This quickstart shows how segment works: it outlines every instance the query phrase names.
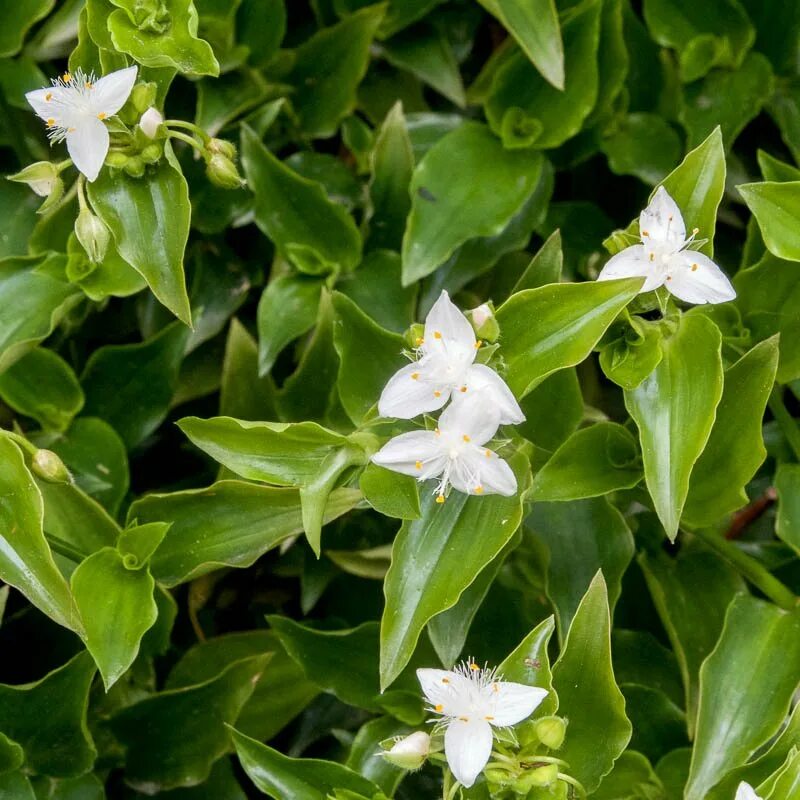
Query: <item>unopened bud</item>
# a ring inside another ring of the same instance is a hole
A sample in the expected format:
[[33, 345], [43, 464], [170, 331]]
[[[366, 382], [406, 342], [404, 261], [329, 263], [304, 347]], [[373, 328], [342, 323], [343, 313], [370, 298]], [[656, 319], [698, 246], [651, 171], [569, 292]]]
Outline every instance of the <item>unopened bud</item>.
[[206, 173], [210, 181], [215, 185], [221, 188], [228, 189], [234, 189], [241, 188], [245, 183], [239, 174], [235, 164], [227, 157], [218, 153], [212, 155], [208, 162]]
[[140, 114], [145, 113], [152, 107], [155, 102], [157, 93], [157, 87], [155, 83], [151, 82], [147, 83], [139, 83], [133, 89], [130, 96], [132, 105]]
[[422, 731], [417, 731], [395, 742], [391, 748], [383, 752], [384, 758], [394, 765], [406, 770], [416, 770], [422, 767], [428, 757], [430, 750], [430, 736]]
[[542, 718], [536, 722], [535, 730], [538, 738], [548, 749], [557, 750], [562, 746], [566, 732], [566, 723], [564, 719], [556, 716], [551, 716]]
[[74, 226], [75, 233], [80, 243], [93, 263], [101, 263], [105, 257], [111, 238], [110, 231], [102, 221], [87, 208], [83, 208], [79, 213]]
[[138, 156], [130, 156], [128, 159], [123, 168], [126, 173], [132, 177], [136, 178], [143, 177], [145, 170], [145, 162]]
[[423, 345], [424, 339], [424, 326], [420, 323], [413, 323], [406, 332], [405, 337], [406, 345], [411, 349], [416, 349]]
[[144, 163], [149, 164], [153, 164], [160, 160], [163, 150], [161, 144], [155, 142], [146, 147], [140, 152], [139, 156]]
[[59, 456], [53, 451], [46, 449], [38, 449], [32, 458], [32, 470], [37, 476], [50, 483], [71, 483], [72, 479], [70, 474], [67, 468]]
[[110, 150], [105, 159], [105, 164], [110, 167], [117, 168], [122, 168], [126, 165], [130, 158], [131, 157], [122, 152], [113, 150]]
[[19, 172], [7, 178], [13, 182], [26, 183], [38, 196], [49, 197], [58, 185], [62, 185], [56, 166], [48, 161], [41, 161], [28, 166]]
[[472, 324], [478, 338], [490, 342], [495, 342], [499, 335], [499, 326], [494, 315], [492, 307], [488, 304], [484, 303], [471, 311], [471, 316]]
[[157, 108], [151, 106], [143, 113], [139, 121], [139, 126], [144, 134], [151, 139], [155, 139], [164, 120], [162, 115]]
[[232, 160], [236, 158], [237, 154], [237, 147], [231, 142], [223, 139], [211, 138], [205, 148], [213, 155], [218, 154]]
[[550, 786], [556, 782], [558, 778], [558, 766], [555, 764], [549, 764], [527, 771], [514, 782], [514, 791], [520, 794], [525, 794], [537, 787], [546, 787]]

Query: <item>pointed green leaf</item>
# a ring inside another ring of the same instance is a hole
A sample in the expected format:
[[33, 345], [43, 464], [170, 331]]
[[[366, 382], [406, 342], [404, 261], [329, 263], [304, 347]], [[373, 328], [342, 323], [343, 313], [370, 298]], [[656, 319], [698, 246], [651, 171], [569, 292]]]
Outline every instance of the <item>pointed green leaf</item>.
[[55, 5], [55, 0], [23, 0], [15, 5], [3, 5], [0, 11], [0, 57], [6, 58], [15, 54], [21, 49], [26, 33], [35, 23], [48, 15]]
[[563, 267], [563, 255], [560, 230], [556, 229], [547, 239], [531, 260], [525, 271], [517, 281], [513, 289], [512, 294], [528, 289], [532, 289], [560, 281]]
[[774, 485], [778, 496], [778, 507], [776, 523], [776, 535], [800, 554], [800, 464], [781, 464], [776, 472]]
[[420, 503], [417, 482], [412, 476], [404, 476], [373, 464], [369, 463], [361, 474], [359, 485], [365, 499], [371, 506], [384, 515], [401, 519], [417, 519], [420, 515]]
[[742, 184], [736, 187], [757, 220], [767, 247], [775, 256], [793, 261], [800, 261], [800, 235], [798, 231], [798, 221], [800, 217], [800, 180], [782, 182], [769, 182]]
[[219, 411], [220, 415], [252, 420], [276, 418], [277, 414], [274, 408], [275, 388], [270, 376], [259, 377], [258, 360], [258, 344], [238, 319], [234, 318], [231, 323], [227, 339], [222, 368]]

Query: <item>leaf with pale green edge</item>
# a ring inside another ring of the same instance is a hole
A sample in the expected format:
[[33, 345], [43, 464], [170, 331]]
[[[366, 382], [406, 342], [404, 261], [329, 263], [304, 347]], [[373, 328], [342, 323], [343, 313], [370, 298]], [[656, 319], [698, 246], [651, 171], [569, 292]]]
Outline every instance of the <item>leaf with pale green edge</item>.
[[559, 657], [553, 668], [553, 683], [559, 699], [558, 714], [569, 721], [565, 740], [558, 757], [570, 763], [570, 774], [579, 780], [588, 794], [596, 790], [603, 777], [611, 771], [615, 761], [625, 749], [631, 737], [632, 727], [626, 715], [624, 698], [616, 683], [611, 658], [610, 631], [610, 616], [606, 586], [602, 573], [598, 572], [578, 606]]
[[190, 75], [219, 75], [219, 64], [209, 43], [197, 37], [198, 17], [193, 0], [161, 0], [161, 7], [168, 13], [167, 22], [158, 22], [148, 27], [138, 24], [137, 16], [141, 10], [136, 0], [108, 0], [117, 8], [108, 15], [107, 26], [116, 49], [130, 55], [141, 64], [152, 67], [169, 67]]
[[219, 409], [220, 415], [251, 420], [277, 418], [277, 413], [274, 406], [275, 387], [270, 376], [259, 377], [258, 362], [258, 346], [255, 340], [240, 321], [234, 317], [231, 322], [227, 338], [222, 368]]
[[126, 297], [141, 291], [148, 286], [145, 278], [120, 256], [111, 242], [101, 263], [92, 263], [73, 231], [69, 236], [66, 245], [67, 261], [65, 273], [68, 279], [79, 287], [90, 299], [99, 302], [111, 297]]
[[584, 402], [577, 373], [574, 368], [567, 368], [549, 375], [521, 400], [520, 405], [526, 418], [517, 428], [518, 432], [539, 448], [551, 452], [556, 450], [574, 433], [584, 416]]
[[[453, 492], [444, 504], [437, 503], [434, 494], [423, 493], [420, 519], [404, 522], [394, 542], [391, 566], [384, 584], [386, 603], [381, 626], [381, 689], [387, 688], [403, 670], [411, 657], [425, 624], [437, 614], [455, 605], [463, 591], [477, 578], [482, 569], [500, 553], [516, 531], [522, 519], [521, 497], [530, 481], [527, 462], [522, 456], [515, 456], [509, 461], [517, 477], [520, 493], [511, 497], [493, 496], [479, 497]], [[481, 531], [480, 538], [473, 535], [477, 529]]]
[[26, 465], [21, 451], [7, 436], [0, 436], [0, 557], [0, 577], [6, 583], [16, 588], [38, 608], [61, 625], [81, 633], [80, 619], [68, 586], [55, 564], [43, 531], [43, 504], [42, 497]]
[[539, 501], [565, 501], [598, 496], [635, 486], [643, 477], [637, 443], [632, 434], [621, 425], [611, 422], [599, 422], [589, 427], [578, 430], [567, 439], [535, 475], [531, 491], [532, 499]]
[[4, 4], [0, 11], [0, 57], [5, 58], [16, 54], [22, 47], [26, 34], [35, 23], [48, 16], [55, 4], [55, 0], [22, 0], [17, 3], [9, 5]]
[[[653, 554], [642, 553], [637, 558], [644, 575], [654, 604], [668, 636], [679, 665], [686, 695], [687, 724], [691, 736], [695, 728], [699, 694], [698, 677], [700, 666], [715, 646], [723, 626], [726, 611], [731, 600], [738, 593], [745, 592], [745, 585], [739, 574], [708, 550], [698, 547], [683, 548], [674, 560], [661, 552]], [[697, 613], [698, 608], [704, 609], [702, 614]]]
[[71, 578], [71, 590], [83, 622], [86, 646], [98, 665], [107, 691], [129, 668], [137, 656], [141, 639], [157, 618], [157, 608], [153, 598], [154, 580], [146, 569], [131, 569], [127, 567], [121, 554], [116, 549], [106, 548], [96, 552], [79, 564]]
[[523, 397], [531, 391], [545, 378], [558, 370], [578, 364], [587, 357], [617, 315], [636, 294], [642, 283], [641, 278], [570, 284], [554, 284], [513, 294], [497, 311], [496, 315], [501, 331], [502, 354], [507, 366], [507, 383], [518, 397]]
[[30, 782], [28, 778], [20, 771], [14, 771], [0, 776], [0, 800], [37, 800]]
[[86, 415], [99, 417], [110, 424], [130, 448], [141, 442], [157, 428], [167, 415], [177, 384], [180, 366], [190, 330], [177, 321], [164, 328], [153, 337], [141, 343], [121, 345], [107, 345], [96, 350], [89, 359], [80, 380], [86, 396], [84, 411]]
[[4, 734], [0, 732], [0, 775], [15, 771], [21, 767], [24, 761], [24, 752], [21, 746], [17, 743], [10, 739]]
[[0, 396], [5, 403], [19, 413], [34, 419], [44, 428], [58, 431], [62, 431], [69, 427], [71, 421], [80, 411], [84, 402], [83, 392], [72, 368], [56, 352], [43, 348], [35, 348], [14, 363], [0, 375]]
[[368, 798], [380, 796], [380, 790], [374, 783], [339, 763], [314, 759], [299, 759], [288, 757], [232, 728], [231, 734], [241, 765], [251, 780], [261, 791], [277, 800], [327, 800], [335, 790], [346, 790]]
[[270, 97], [272, 87], [258, 71], [246, 69], [239, 69], [216, 78], [201, 80], [198, 84], [198, 98], [196, 123], [212, 136], [217, 136], [221, 130], [238, 118], [260, 105]]
[[376, 135], [370, 156], [371, 178], [369, 186], [371, 208], [367, 243], [370, 248], [388, 248], [400, 250], [407, 216], [411, 206], [409, 188], [414, 168], [414, 158], [403, 109], [402, 102], [398, 101], [387, 114]]
[[416, 479], [411, 476], [405, 476], [391, 471], [370, 462], [360, 476], [359, 485], [366, 501], [381, 514], [391, 517], [402, 519], [417, 519], [420, 515], [420, 507], [419, 492]]
[[750, 183], [740, 185], [736, 187], [758, 222], [767, 248], [775, 255], [781, 258], [793, 261], [800, 261], [800, 235], [798, 231], [798, 219], [800, 219], [800, 180], [793, 181]]
[[756, 154], [759, 167], [766, 182], [787, 182], [800, 180], [800, 168], [792, 165], [773, 156], [764, 150], [758, 149]]
[[329, 199], [321, 184], [303, 177], [288, 167], [271, 154], [247, 125], [242, 126], [242, 163], [249, 186], [255, 195], [255, 222], [283, 256], [301, 272], [315, 275], [355, 269], [361, 258], [361, 239], [353, 219], [343, 207]]
[[[542, 172], [542, 158], [533, 153], [506, 151], [487, 127], [478, 123], [468, 122], [446, 135], [433, 146], [415, 168], [411, 183], [412, 206], [403, 240], [403, 284], [408, 285], [428, 275], [447, 260], [459, 247], [471, 239], [495, 236], [501, 233], [522, 208], [537, 186]], [[494, 190], [488, 194], [483, 190], [487, 181], [491, 181]]]
[[334, 311], [334, 344], [340, 360], [339, 372], [337, 384], [341, 402], [354, 424], [360, 425], [368, 413], [377, 403], [383, 388], [398, 368], [398, 361], [404, 350], [404, 338], [382, 328], [352, 301], [344, 295], [335, 291], [332, 298]]
[[784, 800], [788, 798], [796, 798], [800, 792], [800, 750], [794, 750], [787, 758], [783, 767], [774, 775], [759, 785], [758, 790], [767, 800]]
[[393, 717], [385, 716], [371, 719], [361, 726], [352, 742], [345, 765], [364, 777], [372, 781], [390, 798], [394, 795], [400, 783], [406, 775], [406, 771], [390, 763], [387, 759], [375, 756], [382, 750], [380, 743], [411, 734], [413, 729]]
[[282, 79], [294, 88], [292, 95], [292, 105], [299, 119], [301, 129], [311, 138], [326, 138], [334, 135], [340, 121], [352, 111], [356, 103], [356, 89], [366, 73], [369, 62], [371, 44], [386, 11], [386, 5], [379, 4], [360, 10], [331, 27], [322, 29], [306, 40], [295, 50], [292, 68]]
[[[717, 213], [724, 191], [726, 176], [726, 163], [721, 129], [717, 126], [702, 143], [688, 153], [680, 164], [660, 183], [672, 197], [681, 211], [687, 232], [698, 229], [698, 238], [707, 240], [696, 249], [709, 257], [713, 257], [713, 244]], [[630, 245], [633, 237], [639, 239], [639, 222], [637, 216], [624, 231], [616, 231], [602, 243], [613, 254]]]
[[778, 499], [778, 507], [775, 528], [776, 535], [800, 554], [800, 464], [780, 464], [775, 475], [774, 484]]
[[525, 522], [525, 529], [544, 542], [548, 553], [546, 591], [555, 609], [560, 641], [564, 640], [584, 594], [598, 571], [602, 572], [608, 587], [608, 602], [612, 613], [620, 595], [622, 578], [634, 554], [633, 537], [621, 513], [604, 497], [566, 502], [536, 502]]
[[798, 684], [796, 665], [800, 662], [800, 612], [788, 613], [766, 602], [742, 595], [731, 602], [718, 644], [700, 669], [700, 693], [697, 723], [697, 734], [685, 796], [687, 800], [703, 800], [711, 788], [732, 768], [738, 766], [777, 733], [786, 716]]
[[303, 670], [307, 678], [323, 689], [331, 692], [343, 702], [373, 712], [387, 711], [408, 724], [420, 724], [425, 716], [418, 684], [412, 670], [407, 669], [390, 691], [380, 693], [377, 665], [379, 646], [379, 628], [376, 622], [367, 622], [355, 628], [344, 630], [315, 630], [285, 617], [267, 616], [267, 621], [287, 652]]
[[772, 337], [753, 348], [725, 370], [723, 391], [709, 439], [693, 470], [683, 517], [686, 522], [694, 527], [709, 526], [725, 515], [745, 505], [749, 499], [744, 489], [768, 454], [763, 444], [762, 425], [764, 411], [774, 383], [779, 358], [778, 337]]
[[181, 688], [162, 691], [126, 707], [113, 716], [109, 723], [114, 734], [125, 749], [125, 781], [132, 786], [150, 793], [199, 783], [209, 776], [213, 763], [230, 749], [230, 738], [226, 726], [233, 723], [253, 693], [256, 684], [268, 663], [268, 656], [258, 655], [233, 662], [217, 675], [205, 682]]
[[[602, 3], [592, 0], [585, 0], [573, 8], [561, 26], [564, 55], [565, 81], [564, 91], [555, 87], [533, 66], [524, 52], [519, 51], [510, 56], [497, 70], [484, 105], [486, 116], [493, 131], [501, 137], [506, 147], [547, 149], [557, 147], [578, 133], [597, 102], [599, 85], [598, 52]], [[490, 0], [494, 5], [504, 0]]]
[[601, 140], [601, 149], [608, 159], [609, 167], [616, 175], [633, 175], [651, 186], [659, 183], [679, 162], [682, 151], [681, 139], [676, 130], [662, 117], [651, 113], [641, 112], [628, 114], [618, 124], [613, 134]]
[[319, 693], [319, 688], [308, 680], [301, 669], [286, 652], [273, 632], [261, 629], [223, 635], [199, 642], [184, 653], [167, 678], [165, 689], [180, 689], [210, 680], [215, 677], [232, 663], [248, 657], [270, 653], [269, 660], [252, 693], [235, 721], [241, 731], [260, 740], [270, 740], [308, 706]]
[[42, 199], [31, 192], [27, 186], [4, 181], [0, 191], [0, 258], [4, 259], [12, 256], [23, 257], [29, 252], [36, 252], [29, 249], [29, 243], [42, 219], [36, 215]]
[[83, 774], [91, 769], [97, 754], [88, 727], [86, 718], [89, 690], [96, 670], [91, 657], [87, 652], [82, 652], [64, 665], [46, 675], [37, 682], [13, 686], [0, 684], [0, 729], [23, 748], [27, 767], [37, 773], [57, 777], [71, 777]]
[[680, 709], [684, 704], [684, 691], [677, 660], [673, 652], [665, 646], [651, 633], [638, 630], [629, 630], [618, 627], [612, 632], [612, 654], [616, 678], [621, 686], [630, 685], [642, 686], [656, 690], [665, 696]]
[[3, 304], [0, 310], [0, 374], [49, 335], [65, 316], [81, 299], [80, 289], [50, 275], [66, 263], [62, 255], [48, 254], [44, 256], [26, 257], [11, 257], [0, 260], [0, 294], [3, 298]]
[[716, 409], [722, 395], [723, 373], [720, 351], [722, 334], [708, 317], [683, 315], [676, 333], [662, 342], [663, 358], [651, 374], [635, 389], [625, 391], [625, 404], [639, 431], [646, 484], [658, 515], [669, 539], [674, 542], [688, 493], [692, 471], [708, 440], [714, 423]]
[[663, 786], [646, 756], [634, 750], [627, 750], [620, 755], [611, 772], [605, 776], [598, 789], [592, 796], [596, 800], [632, 800], [636, 798], [663, 798]]
[[560, 230], [556, 229], [546, 240], [531, 260], [529, 264], [514, 286], [511, 295], [528, 289], [534, 289], [549, 284], [560, 282], [563, 266], [563, 255]]
[[[225, 565], [239, 568], [251, 566], [259, 557], [285, 540], [304, 531], [299, 490], [292, 488], [274, 488], [237, 481], [221, 481], [208, 488], [163, 494], [151, 494], [136, 501], [130, 507], [128, 518], [142, 524], [158, 521], [173, 523], [167, 535], [151, 559], [151, 573], [162, 584], [171, 587], [213, 571]], [[352, 509], [361, 500], [361, 492], [353, 489], [338, 489], [331, 493], [326, 504], [324, 522], [330, 521]]]

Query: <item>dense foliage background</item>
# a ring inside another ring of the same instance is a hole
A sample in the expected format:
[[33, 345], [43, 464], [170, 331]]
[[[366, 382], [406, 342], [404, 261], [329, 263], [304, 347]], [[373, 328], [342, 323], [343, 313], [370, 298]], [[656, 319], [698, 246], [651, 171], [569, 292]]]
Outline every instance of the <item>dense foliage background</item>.
[[[92, 800], [153, 795], [186, 800], [441, 798], [442, 766], [407, 774], [378, 756], [383, 741], [426, 727], [415, 667], [449, 666], [467, 656], [498, 666], [512, 680], [552, 690], [539, 712], [568, 720], [565, 743], [552, 751], [591, 797], [603, 800], [731, 800], [741, 779], [772, 800], [800, 797], [800, 713], [791, 707], [800, 678], [800, 347], [800, 4], [773, 0], [392, 0], [23, 0], [0, 3], [0, 154], [4, 174], [66, 156], [24, 97], [66, 71], [105, 74], [137, 63], [139, 83], [114, 124], [107, 165], [85, 191], [66, 164], [46, 205], [23, 181], [0, 183], [0, 575], [0, 799]], [[502, 433], [498, 446], [521, 487], [515, 497], [452, 495], [436, 504], [431, 487], [368, 463], [378, 446], [413, 423], [378, 419], [374, 405], [443, 288], [464, 311], [489, 301], [498, 313], [479, 329], [483, 352], [519, 397], [527, 421]], [[662, 180], [707, 254], [734, 280], [735, 302], [691, 308], [662, 293], [636, 296], [641, 281], [593, 282], [609, 255], [639, 240], [637, 216]], [[580, 797], [569, 782], [537, 788], [514, 783], [516, 764], [479, 780], [464, 798]], [[81, 201], [112, 234], [94, 262], [73, 229]], [[136, 126], [151, 105], [168, 121], [153, 140]]]

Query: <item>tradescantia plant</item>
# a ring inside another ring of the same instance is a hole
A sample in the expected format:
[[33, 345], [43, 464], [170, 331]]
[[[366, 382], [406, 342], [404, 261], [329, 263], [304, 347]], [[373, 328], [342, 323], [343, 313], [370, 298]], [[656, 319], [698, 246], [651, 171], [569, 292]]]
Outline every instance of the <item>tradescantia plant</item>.
[[265, 796], [280, 800], [787, 800], [800, 797], [800, 134], [800, 9], [772, 0], [230, 0], [24, 0], [0, 5], [0, 152], [6, 179], [0, 187], [0, 798], [15, 800], [237, 800]]

